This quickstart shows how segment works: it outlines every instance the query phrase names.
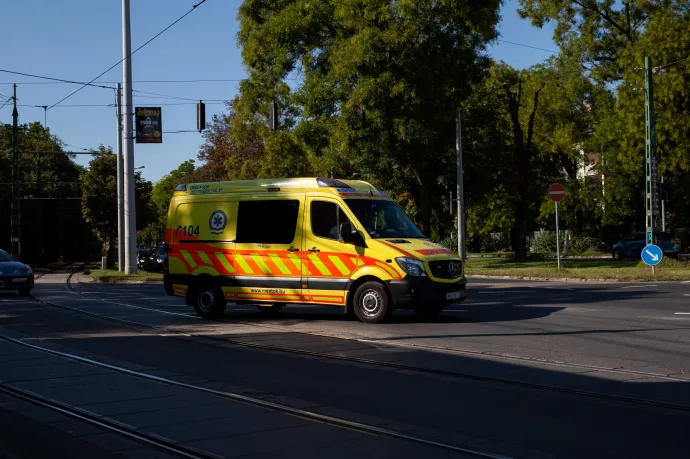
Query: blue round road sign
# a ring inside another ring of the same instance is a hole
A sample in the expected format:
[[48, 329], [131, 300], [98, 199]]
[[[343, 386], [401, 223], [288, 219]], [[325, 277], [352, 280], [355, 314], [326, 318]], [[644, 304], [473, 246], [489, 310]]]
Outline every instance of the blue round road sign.
[[663, 253], [661, 249], [656, 245], [647, 245], [642, 249], [641, 258], [644, 263], [650, 266], [654, 266], [660, 263], [663, 257]]

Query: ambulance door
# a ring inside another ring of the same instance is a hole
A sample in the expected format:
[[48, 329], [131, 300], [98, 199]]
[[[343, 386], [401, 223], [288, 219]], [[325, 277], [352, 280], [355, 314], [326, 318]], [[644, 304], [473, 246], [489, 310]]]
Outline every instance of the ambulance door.
[[304, 194], [256, 195], [241, 196], [238, 206], [235, 245], [235, 281], [230, 293], [235, 301], [242, 302], [283, 303], [302, 303], [302, 265], [303, 235], [301, 223], [304, 215]]
[[328, 197], [308, 197], [305, 224], [305, 246], [304, 259], [307, 270], [306, 283], [309, 291], [304, 291], [306, 302], [321, 304], [341, 305], [345, 307], [347, 294], [346, 288], [351, 275], [358, 267], [358, 256], [355, 245], [343, 242], [339, 230], [344, 222], [351, 224], [351, 220], [336, 200]]

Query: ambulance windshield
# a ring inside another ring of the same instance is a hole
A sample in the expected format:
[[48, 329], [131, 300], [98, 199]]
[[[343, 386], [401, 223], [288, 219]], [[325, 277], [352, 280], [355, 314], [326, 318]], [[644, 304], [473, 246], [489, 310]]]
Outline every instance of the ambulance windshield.
[[356, 217], [372, 238], [425, 238], [424, 234], [420, 231], [400, 207], [394, 201], [375, 199], [346, 199], [345, 201]]

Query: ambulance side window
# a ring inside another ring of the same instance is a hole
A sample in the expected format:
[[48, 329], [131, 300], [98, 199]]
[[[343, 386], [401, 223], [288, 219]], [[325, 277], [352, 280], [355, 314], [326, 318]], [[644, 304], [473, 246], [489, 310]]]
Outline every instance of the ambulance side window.
[[292, 244], [295, 236], [299, 207], [299, 200], [257, 200], [253, 201], [239, 201], [236, 237], [236, 243]]
[[314, 200], [311, 204], [310, 212], [311, 216], [311, 229], [314, 236], [336, 240], [340, 240], [339, 230], [340, 224], [350, 222], [340, 207], [334, 203], [326, 201], [318, 201]]

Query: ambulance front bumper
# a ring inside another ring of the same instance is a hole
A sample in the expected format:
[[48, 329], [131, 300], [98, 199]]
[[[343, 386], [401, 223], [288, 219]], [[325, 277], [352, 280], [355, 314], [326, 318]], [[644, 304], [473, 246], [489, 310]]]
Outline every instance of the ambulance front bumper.
[[387, 283], [395, 307], [401, 309], [410, 309], [414, 307], [428, 305], [447, 305], [464, 301], [467, 297], [466, 288], [467, 281], [464, 277], [453, 283], [441, 282], [436, 282], [428, 277], [408, 276], [401, 280], [392, 280]]

